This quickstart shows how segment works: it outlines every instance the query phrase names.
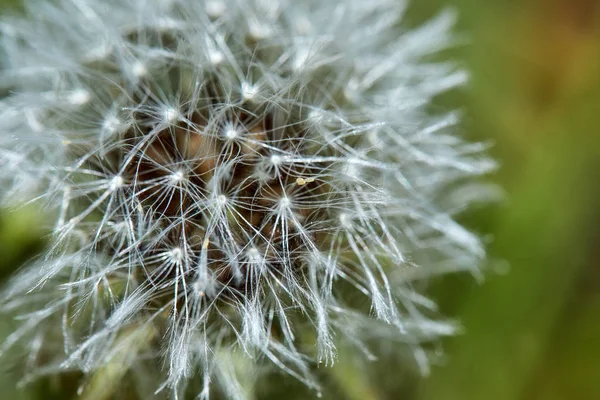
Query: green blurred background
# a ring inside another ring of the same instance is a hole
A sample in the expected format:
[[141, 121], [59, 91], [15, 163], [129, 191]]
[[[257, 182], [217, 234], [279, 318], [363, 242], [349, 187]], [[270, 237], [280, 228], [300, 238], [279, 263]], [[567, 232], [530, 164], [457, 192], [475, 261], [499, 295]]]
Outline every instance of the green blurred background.
[[[411, 23], [418, 24], [448, 5], [459, 9], [458, 31], [468, 40], [444, 56], [465, 64], [473, 76], [467, 89], [438, 99], [440, 105], [465, 109], [464, 133], [470, 138], [495, 141], [492, 153], [502, 166], [490, 179], [504, 189], [507, 199], [501, 204], [477, 209], [465, 217], [465, 224], [489, 238], [490, 263], [482, 283], [469, 276], [451, 276], [432, 283], [431, 296], [439, 302], [443, 314], [462, 320], [464, 333], [444, 342], [445, 357], [427, 378], [395, 379], [396, 365], [387, 366], [390, 379], [361, 379], [360, 370], [348, 371], [338, 363], [335, 395], [325, 393], [323, 398], [430, 400], [600, 400], [600, 2], [592, 0], [415, 0], [408, 13]], [[42, 244], [36, 234], [39, 218], [28, 209], [0, 218], [0, 276], [5, 277]], [[14, 392], [14, 382], [5, 377], [0, 382], [1, 399], [50, 398], [47, 385], [42, 391]], [[258, 398], [307, 398], [295, 384], [278, 389], [263, 390]], [[0, 321], [0, 336], [6, 336], [11, 321]], [[0, 0], [14, 9], [17, 1]]]

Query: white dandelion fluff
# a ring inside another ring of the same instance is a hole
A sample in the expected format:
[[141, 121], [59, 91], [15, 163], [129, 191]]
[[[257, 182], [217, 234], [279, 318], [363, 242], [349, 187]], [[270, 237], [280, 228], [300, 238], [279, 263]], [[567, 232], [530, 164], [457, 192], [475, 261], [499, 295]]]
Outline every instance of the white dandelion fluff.
[[[452, 13], [447, 12], [412, 31], [398, 27], [406, 4], [397, 0], [326, 2], [315, 0], [105, 0], [28, 0], [26, 18], [6, 18], [0, 23], [1, 47], [5, 54], [0, 83], [7, 94], [0, 102], [0, 200], [6, 207], [35, 201], [54, 217], [48, 249], [9, 283], [4, 294], [4, 310], [21, 313], [22, 326], [6, 340], [3, 349], [30, 337], [32, 376], [74, 369], [92, 374], [115, 360], [130, 368], [149, 359], [164, 363], [164, 382], [153, 389], [181, 393], [195, 373], [204, 381], [199, 397], [206, 398], [212, 385], [218, 385], [232, 398], [244, 398], [244, 391], [231, 364], [236, 356], [260, 365], [272, 364], [318, 391], [319, 384], [311, 372], [312, 363], [334, 364], [337, 340], [350, 342], [367, 352], [364, 340], [377, 336], [409, 344], [425, 369], [427, 363], [417, 343], [452, 332], [451, 326], [431, 319], [433, 304], [416, 291], [415, 282], [435, 274], [462, 269], [475, 271], [485, 255], [479, 239], [453, 220], [455, 214], [485, 195], [472, 180], [495, 166], [484, 154], [486, 145], [463, 142], [454, 132], [458, 113], [430, 116], [426, 107], [434, 96], [465, 82], [465, 73], [452, 64], [436, 62], [430, 56], [451, 44]], [[456, 193], [463, 189], [471, 192], [458, 205]], [[300, 339], [314, 331], [312, 348]]]

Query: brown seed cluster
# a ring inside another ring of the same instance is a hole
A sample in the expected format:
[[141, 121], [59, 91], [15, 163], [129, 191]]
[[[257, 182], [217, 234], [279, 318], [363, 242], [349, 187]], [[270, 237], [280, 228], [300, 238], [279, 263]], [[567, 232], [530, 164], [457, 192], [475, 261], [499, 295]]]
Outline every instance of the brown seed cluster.
[[146, 276], [154, 283], [167, 282], [176, 271], [168, 269], [164, 254], [169, 251], [169, 260], [188, 264], [190, 275], [199, 274], [195, 264], [205, 262], [211, 278], [231, 292], [246, 293], [254, 287], [253, 281], [259, 278], [254, 267], [269, 268], [269, 273], [280, 275], [287, 269], [301, 269], [303, 254], [328, 231], [327, 206], [330, 195], [322, 164], [317, 168], [309, 163], [297, 162], [298, 158], [314, 153], [310, 138], [311, 132], [300, 109], [296, 115], [282, 114], [275, 110], [263, 109], [244, 103], [221, 110], [217, 102], [208, 107], [198, 108], [187, 115], [174, 117], [172, 123], [159, 130], [154, 117], [141, 114], [136, 116], [137, 123], [125, 135], [130, 146], [120, 157], [129, 198], [136, 199], [137, 207], [159, 224], [166, 234], [159, 243], [153, 243], [143, 251], [151, 255], [145, 258]]

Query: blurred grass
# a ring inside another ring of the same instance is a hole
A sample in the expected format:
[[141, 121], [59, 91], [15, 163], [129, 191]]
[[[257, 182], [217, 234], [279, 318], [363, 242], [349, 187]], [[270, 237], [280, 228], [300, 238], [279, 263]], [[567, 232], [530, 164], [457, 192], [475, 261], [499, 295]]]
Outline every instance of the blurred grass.
[[[435, 368], [431, 376], [418, 382], [384, 392], [357, 378], [356, 371], [340, 369], [336, 380], [352, 379], [353, 395], [347, 398], [425, 400], [600, 400], [600, 192], [600, 3], [592, 0], [494, 0], [415, 0], [410, 13], [416, 19], [426, 18], [447, 4], [459, 9], [459, 28], [471, 41], [453, 54], [472, 71], [472, 82], [456, 106], [466, 105], [465, 135], [484, 140], [493, 138], [496, 144], [492, 151], [503, 167], [493, 178], [507, 192], [507, 203], [472, 214], [467, 220], [473, 229], [494, 235], [489, 249], [491, 257], [508, 265], [508, 271], [489, 268], [484, 285], [477, 285], [467, 277], [448, 277], [434, 286], [433, 294], [442, 305], [442, 310], [464, 322], [465, 333], [446, 342], [446, 363]], [[36, 226], [34, 215], [25, 210], [0, 225], [0, 273], [11, 269], [30, 254], [36, 245], [29, 232]], [[388, 374], [393, 375], [399, 369], [391, 364]], [[10, 384], [0, 382], [0, 388], [10, 388]]]
[[466, 0], [459, 3], [473, 40], [464, 53], [474, 75], [469, 90], [469, 116], [474, 119], [468, 125], [474, 134], [483, 138], [491, 134], [497, 143], [494, 152], [503, 165], [496, 179], [507, 192], [508, 204], [480, 217], [479, 224], [492, 228], [495, 239], [490, 248], [490, 256], [505, 259], [511, 267], [507, 275], [488, 277], [488, 282], [480, 287], [469, 286], [465, 293], [445, 292], [449, 286], [441, 285], [439, 297], [460, 297], [458, 313], [467, 333], [448, 342], [448, 362], [423, 381], [417, 398], [424, 400], [600, 399], [600, 327], [598, 255], [597, 251], [600, 193], [598, 178], [600, 163], [599, 65], [600, 45], [598, 3], [589, 1], [474, 2]]
[[[13, 273], [17, 267], [40, 251], [42, 246], [40, 227], [41, 217], [32, 207], [24, 207], [9, 213], [0, 209], [0, 280], [4, 281]], [[11, 378], [14, 365], [6, 361], [0, 364], [0, 391], [3, 398], [16, 400], [20, 399], [28, 400], [27, 393], [16, 391], [15, 383]], [[4, 316], [0, 321], [0, 338], [6, 338], [16, 326]]]

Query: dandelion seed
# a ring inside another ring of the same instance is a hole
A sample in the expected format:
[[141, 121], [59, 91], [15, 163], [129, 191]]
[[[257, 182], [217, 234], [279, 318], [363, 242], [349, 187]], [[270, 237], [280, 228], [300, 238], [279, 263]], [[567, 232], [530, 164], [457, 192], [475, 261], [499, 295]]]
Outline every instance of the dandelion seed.
[[243, 99], [249, 101], [254, 99], [258, 93], [258, 87], [249, 83], [245, 81], [244, 81], [241, 86], [242, 96]]
[[111, 135], [119, 131], [119, 130], [122, 126], [122, 124], [120, 120], [114, 115], [108, 115], [102, 124], [102, 131], [109, 135]]
[[185, 178], [185, 173], [182, 171], [177, 171], [172, 174], [171, 174], [170, 178], [173, 183], [175, 183], [183, 181]]
[[147, 68], [145, 64], [139, 61], [137, 61], [132, 65], [131, 69], [133, 76], [137, 77], [138, 78], [144, 77], [148, 72]]
[[269, 160], [272, 165], [275, 166], [279, 166], [283, 161], [282, 157], [278, 155], [272, 155]]
[[216, 18], [220, 17], [224, 14], [226, 10], [226, 6], [225, 2], [221, 1], [207, 1], [206, 4], [205, 8], [207, 15], [211, 17], [212, 18]]
[[67, 101], [72, 105], [77, 106], [81, 106], [89, 102], [91, 99], [90, 93], [87, 90], [83, 89], [76, 89], [69, 93], [67, 97]]
[[210, 61], [213, 65], [217, 65], [224, 61], [224, 57], [222, 53], [218, 51], [214, 50], [210, 51], [209, 52], [209, 56], [208, 56]]
[[225, 128], [224, 136], [229, 140], [233, 140], [237, 138], [238, 138], [239, 134], [235, 126], [229, 125]]
[[169, 123], [173, 123], [180, 119], [181, 117], [180, 113], [177, 109], [168, 107], [170, 108], [166, 108], [163, 112], [163, 117], [165, 122]]
[[122, 177], [120, 176], [115, 176], [110, 182], [109, 186], [109, 190], [111, 191], [115, 191], [122, 187], [124, 183], [124, 181]]

